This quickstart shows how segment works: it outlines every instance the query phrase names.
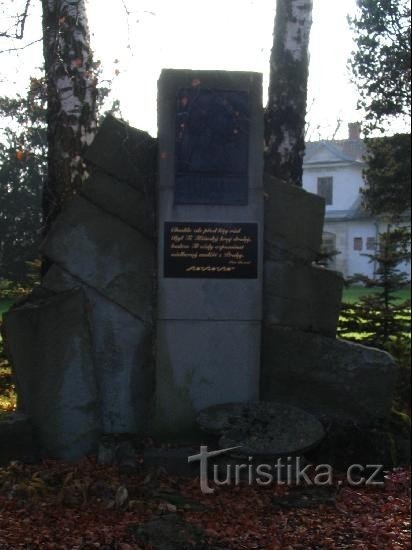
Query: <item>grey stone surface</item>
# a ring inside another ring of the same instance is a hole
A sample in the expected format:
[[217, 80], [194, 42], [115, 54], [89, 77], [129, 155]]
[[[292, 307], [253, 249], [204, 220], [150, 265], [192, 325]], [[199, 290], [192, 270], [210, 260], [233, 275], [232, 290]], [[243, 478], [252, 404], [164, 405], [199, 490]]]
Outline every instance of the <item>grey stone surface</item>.
[[[83, 288], [87, 297], [91, 328], [93, 335], [93, 354], [96, 367], [96, 376], [99, 393], [103, 432], [108, 433], [143, 433], [146, 427], [147, 413], [153, 399], [154, 383], [154, 361], [152, 349], [153, 332], [151, 327], [144, 324], [129, 313], [85, 284]], [[61, 292], [79, 285], [78, 281], [65, 271], [57, 266], [53, 266], [46, 275], [43, 281], [44, 286], [56, 292]]]
[[107, 116], [100, 128], [93, 142], [87, 151], [85, 156], [87, 160], [121, 181], [126, 181], [141, 191], [150, 193], [153, 189], [156, 171], [157, 149], [157, 140], [151, 137], [148, 133], [132, 128], [125, 123], [111, 116]]
[[[258, 234], [258, 279], [232, 279], [228, 280], [220, 279], [174, 279], [162, 278], [161, 283], [158, 289], [158, 317], [162, 319], [226, 319], [230, 320], [261, 319], [262, 315], [263, 246], [263, 223], [259, 223]], [[253, 222], [263, 219], [263, 211], [262, 190], [250, 190], [250, 203], [248, 207], [240, 206], [194, 205], [173, 205], [173, 189], [162, 189], [159, 202], [159, 219], [179, 221], [197, 220], [204, 222], [220, 220], [225, 223], [234, 222]], [[162, 227], [159, 227], [159, 275], [162, 277], [164, 237]]]
[[43, 288], [54, 293], [60, 293], [79, 288], [87, 289], [88, 287], [82, 283], [79, 279], [74, 277], [68, 272], [64, 269], [56, 265], [52, 265], [45, 275], [43, 276], [42, 283]]
[[256, 420], [248, 425], [245, 421], [242, 427], [234, 427], [223, 434], [219, 441], [219, 446], [224, 449], [228, 448], [239, 447], [239, 452], [248, 456], [273, 457], [290, 456], [305, 452], [317, 446], [324, 437], [324, 431], [320, 422], [313, 416], [285, 404], [283, 408], [279, 405], [278, 421], [272, 420], [268, 422]]
[[100, 417], [95, 372], [92, 356], [92, 345], [85, 298], [82, 290], [74, 290], [36, 302], [29, 302], [23, 306], [11, 310], [5, 317], [5, 332], [7, 339], [7, 348], [12, 361], [21, 408], [30, 418], [43, 455], [64, 459], [75, 459], [96, 450], [100, 427]]
[[232, 320], [255, 320], [260, 321], [262, 314], [262, 301], [261, 280], [233, 279], [229, 280], [219, 279], [169, 279], [165, 278], [158, 290], [158, 318], [163, 319], [171, 319], [184, 320], [188, 319], [217, 321]]
[[237, 222], [260, 221], [263, 217], [263, 186], [259, 189], [251, 189], [249, 193], [249, 203], [247, 208], [241, 205], [209, 205], [195, 204], [191, 205], [179, 204], [174, 204], [174, 191], [171, 187], [161, 188], [161, 194], [162, 200], [158, 205], [160, 218], [167, 219], [172, 219], [175, 221], [187, 221], [187, 215], [190, 211], [195, 220], [215, 222], [218, 221], [230, 223], [231, 222]]
[[264, 329], [262, 354], [263, 354], [261, 393], [263, 400], [282, 402], [297, 406], [313, 414], [327, 419], [346, 418], [363, 423], [379, 418], [386, 418], [391, 409], [392, 393], [397, 373], [396, 365], [392, 357], [385, 352], [364, 346], [313, 334], [268, 324]]
[[324, 199], [301, 188], [280, 181], [265, 174], [264, 178], [265, 196], [265, 259], [290, 261], [302, 260], [310, 262], [316, 258], [321, 246], [325, 207]]
[[82, 187], [80, 193], [101, 209], [110, 213], [118, 217], [127, 224], [141, 232], [143, 235], [153, 238], [155, 233], [155, 224], [154, 189], [150, 193], [144, 193], [135, 189], [129, 184], [120, 181], [100, 171], [95, 171]]
[[201, 411], [196, 418], [199, 426], [209, 432], [222, 434], [219, 443], [222, 448], [240, 447], [237, 452], [247, 455], [256, 456], [285, 456], [307, 451], [317, 445], [323, 438], [325, 434], [321, 423], [313, 416], [302, 410], [292, 406], [273, 402], [250, 402], [246, 403], [230, 403], [213, 406]]
[[263, 306], [265, 320], [270, 323], [274, 323], [299, 329], [334, 336], [336, 332], [340, 311], [343, 286], [343, 278], [336, 272], [320, 267], [289, 262], [283, 262], [265, 261], [264, 295]]
[[260, 344], [261, 327], [259, 322], [247, 321], [242, 322], [232, 321], [213, 322], [212, 321], [158, 321], [157, 328], [156, 413], [155, 428], [160, 435], [168, 433], [178, 435], [194, 429], [196, 425], [196, 413], [207, 406], [228, 402], [228, 398], [235, 402], [257, 400], [259, 396]]
[[44, 254], [49, 258], [81, 281], [96, 289], [107, 298], [121, 306], [145, 322], [152, 322], [152, 286], [154, 275], [154, 264], [155, 246], [153, 241], [144, 237], [117, 218], [111, 217], [82, 197], [76, 196], [70, 202], [53, 225], [42, 247]]

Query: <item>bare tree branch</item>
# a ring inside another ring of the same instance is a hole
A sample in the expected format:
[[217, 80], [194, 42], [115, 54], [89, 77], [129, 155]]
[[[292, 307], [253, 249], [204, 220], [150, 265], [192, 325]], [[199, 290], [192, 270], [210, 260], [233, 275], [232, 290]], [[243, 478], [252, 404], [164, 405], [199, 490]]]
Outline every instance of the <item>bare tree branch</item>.
[[13, 51], [18, 51], [23, 50], [37, 43], [42, 42], [43, 39], [41, 38], [36, 40], [35, 40], [23, 46], [19, 47], [15, 47], [2, 50], [0, 50], [0, 54], [5, 53], [9, 53]]
[[15, 16], [16, 21], [14, 25], [10, 27], [15, 29], [14, 33], [10, 33], [9, 29], [0, 32], [0, 37], [16, 39], [21, 40], [24, 35], [25, 26], [28, 13], [31, 2], [31, 0], [26, 0], [25, 5], [23, 11]]
[[18, 23], [20, 23], [20, 31], [18, 34], [16, 31], [16, 38], [18, 39], [22, 39], [24, 35], [24, 33], [25, 25], [31, 0], [26, 0], [25, 8], [23, 12], [19, 17], [19, 19]]

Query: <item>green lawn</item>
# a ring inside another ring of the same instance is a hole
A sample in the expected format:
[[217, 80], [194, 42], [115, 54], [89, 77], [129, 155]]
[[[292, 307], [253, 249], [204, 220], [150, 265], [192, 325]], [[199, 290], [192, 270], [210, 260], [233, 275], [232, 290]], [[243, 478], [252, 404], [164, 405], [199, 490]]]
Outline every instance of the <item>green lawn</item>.
[[[360, 286], [354, 286], [352, 287], [344, 289], [343, 294], [342, 301], [348, 303], [354, 303], [358, 301], [360, 297], [366, 295], [375, 293], [381, 290], [375, 287], [367, 288]], [[406, 300], [411, 298], [411, 288], [409, 287], [399, 291], [395, 293], [400, 304]]]
[[11, 298], [2, 298], [4, 299], [0, 299], [0, 319], [1, 319], [3, 314], [10, 308], [13, 303], [14, 303], [15, 299]]

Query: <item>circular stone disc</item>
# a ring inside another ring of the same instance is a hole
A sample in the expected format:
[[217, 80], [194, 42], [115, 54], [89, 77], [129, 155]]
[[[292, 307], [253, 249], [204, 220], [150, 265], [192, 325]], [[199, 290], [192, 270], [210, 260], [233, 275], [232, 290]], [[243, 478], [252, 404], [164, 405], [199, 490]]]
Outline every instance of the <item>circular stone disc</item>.
[[251, 402], [247, 403], [235, 403], [212, 406], [200, 412], [198, 416], [198, 423], [204, 429], [215, 434], [223, 434], [219, 441], [220, 448], [241, 447], [239, 451], [242, 455], [279, 456], [304, 452], [317, 445], [324, 437], [324, 430], [322, 425], [315, 417], [304, 411], [295, 407], [279, 403], [269, 402]]
[[261, 405], [261, 403], [249, 402], [247, 403], [230, 403], [211, 406], [200, 411], [197, 416], [196, 421], [200, 428], [208, 433], [215, 435], [221, 435], [229, 429], [238, 426], [241, 419], [245, 414], [248, 415], [249, 408], [253, 409]]

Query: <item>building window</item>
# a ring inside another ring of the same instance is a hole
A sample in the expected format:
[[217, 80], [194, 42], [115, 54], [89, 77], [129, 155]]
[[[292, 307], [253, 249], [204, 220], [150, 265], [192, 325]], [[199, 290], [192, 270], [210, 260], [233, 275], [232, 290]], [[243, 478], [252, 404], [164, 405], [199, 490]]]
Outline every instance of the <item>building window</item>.
[[333, 177], [319, 177], [317, 180], [317, 194], [325, 199], [326, 205], [331, 205], [333, 202]]
[[363, 248], [363, 238], [361, 237], [355, 237], [354, 240], [353, 249], [359, 251], [361, 251]]
[[375, 237], [367, 237], [366, 245], [366, 249], [369, 250], [375, 250], [376, 246], [376, 241]]

